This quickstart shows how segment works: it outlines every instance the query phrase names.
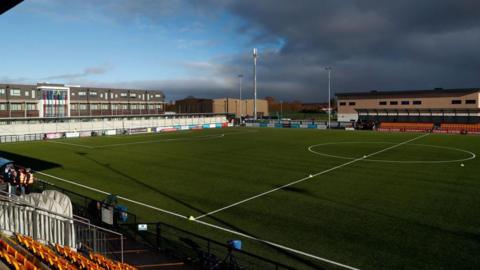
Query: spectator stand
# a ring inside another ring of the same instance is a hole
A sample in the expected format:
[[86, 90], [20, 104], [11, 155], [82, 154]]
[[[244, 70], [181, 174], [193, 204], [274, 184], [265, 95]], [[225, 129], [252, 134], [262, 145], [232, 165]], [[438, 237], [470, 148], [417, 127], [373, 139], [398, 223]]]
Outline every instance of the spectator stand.
[[123, 235], [115, 231], [100, 227], [92, 224], [84, 218], [80, 218], [76, 216], [70, 217], [41, 208], [19, 202], [19, 197], [0, 190], [0, 231], [8, 235], [14, 233], [18, 233], [46, 243], [56, 243], [74, 248], [88, 247], [92, 251], [106, 255], [109, 254], [115, 254], [117, 259], [123, 262]]

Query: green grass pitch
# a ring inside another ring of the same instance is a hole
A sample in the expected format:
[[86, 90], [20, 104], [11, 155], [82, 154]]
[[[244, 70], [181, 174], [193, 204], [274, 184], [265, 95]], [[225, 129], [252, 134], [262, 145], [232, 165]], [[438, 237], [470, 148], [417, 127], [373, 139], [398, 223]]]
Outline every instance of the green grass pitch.
[[[48, 169], [43, 172], [113, 193], [187, 216], [198, 216], [317, 173], [341, 166], [325, 173], [205, 217], [201, 220], [362, 269], [480, 269], [480, 160], [471, 155], [480, 152], [480, 137], [452, 135], [428, 135], [402, 145], [396, 145], [423, 135], [416, 133], [391, 133], [277, 129], [229, 128], [159, 134], [107, 137], [99, 137], [5, 144], [0, 146], [1, 151], [30, 157], [62, 165]], [[121, 202], [144, 221], [161, 221], [223, 241], [239, 237], [130, 203]], [[244, 240], [244, 249], [286, 262], [300, 268], [309, 268], [301, 262], [302, 256], [290, 256], [249, 240]], [[96, 198], [104, 196], [51, 178], [44, 178], [59, 185]], [[338, 269], [325, 263], [317, 264], [328, 269]], [[350, 161], [381, 151], [363, 160]]]

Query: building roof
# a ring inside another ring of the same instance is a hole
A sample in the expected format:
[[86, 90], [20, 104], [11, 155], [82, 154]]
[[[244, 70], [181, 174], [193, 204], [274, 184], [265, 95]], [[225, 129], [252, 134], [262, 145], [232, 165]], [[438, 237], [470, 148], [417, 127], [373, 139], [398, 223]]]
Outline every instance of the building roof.
[[156, 92], [165, 96], [164, 92], [159, 90], [136, 89], [128, 88], [123, 88], [125, 89], [120, 88], [100, 87], [79, 86], [77, 85], [67, 85], [63, 84], [55, 83], [40, 82], [35, 85], [31, 84], [18, 84], [4, 83], [0, 83], [0, 87], [19, 88], [36, 88], [42, 86], [51, 86], [56, 87], [54, 86], [63, 87], [68, 87], [71, 89], [79, 89], [84, 90], [82, 89], [97, 90], [103, 90], [124, 91], [145, 92]]
[[416, 97], [439, 96], [459, 96], [479, 92], [480, 88], [474, 88], [452, 89], [445, 89], [437, 88], [430, 90], [414, 90], [392, 91], [382, 91], [358, 92], [336, 93], [336, 96], [341, 99], [362, 98], [384, 98], [389, 97], [393, 98], [404, 97]]

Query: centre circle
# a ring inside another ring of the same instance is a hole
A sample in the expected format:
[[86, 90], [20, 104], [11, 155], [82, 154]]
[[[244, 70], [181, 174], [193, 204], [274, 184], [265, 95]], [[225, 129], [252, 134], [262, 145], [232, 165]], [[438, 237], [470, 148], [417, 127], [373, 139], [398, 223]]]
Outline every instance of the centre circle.
[[[356, 157], [332, 154], [326, 152], [321, 150], [322, 146], [333, 146], [356, 145], [365, 145], [369, 144], [386, 145], [392, 145], [392, 146], [399, 144], [394, 142], [365, 142], [354, 141], [350, 142], [334, 142], [324, 143], [312, 145], [308, 147], [308, 151], [315, 154], [322, 156], [341, 159], [348, 160], [359, 160], [369, 162], [398, 163], [409, 163], [414, 164], [431, 163], [442, 163], [461, 162], [470, 160], [476, 158], [476, 154], [470, 151], [458, 148], [442, 146], [424, 144], [408, 143], [399, 147], [410, 146], [414, 146], [420, 148], [428, 148], [432, 149], [441, 150], [452, 153], [453, 152], [464, 154], [465, 157], [459, 158], [455, 158], [440, 160], [403, 160], [381, 159], [375, 159], [374, 156], [378, 153], [383, 152], [382, 150], [376, 152], [370, 153], [365, 153]], [[388, 151], [394, 151], [393, 147], [391, 150], [386, 147], [384, 152]]]

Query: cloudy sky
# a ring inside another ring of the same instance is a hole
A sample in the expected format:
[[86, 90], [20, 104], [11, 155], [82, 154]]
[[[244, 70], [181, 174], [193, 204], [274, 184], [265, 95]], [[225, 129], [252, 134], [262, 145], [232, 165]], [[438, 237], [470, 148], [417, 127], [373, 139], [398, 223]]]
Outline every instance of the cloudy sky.
[[480, 0], [404, 0], [400, 1], [348, 0], [168, 0], [28, 0], [0, 16], [0, 32], [3, 37], [0, 48], [0, 82], [31, 83], [43, 81], [81, 85], [146, 88], [164, 90], [169, 101], [192, 95], [198, 97], [234, 97], [238, 95], [238, 74], [244, 74], [244, 96], [252, 96], [252, 48], [259, 48], [258, 69], [258, 91], [260, 97], [273, 96], [280, 100], [325, 101], [327, 96], [327, 75], [324, 66], [332, 66], [332, 88], [334, 92], [355, 91], [480, 87]]

